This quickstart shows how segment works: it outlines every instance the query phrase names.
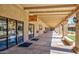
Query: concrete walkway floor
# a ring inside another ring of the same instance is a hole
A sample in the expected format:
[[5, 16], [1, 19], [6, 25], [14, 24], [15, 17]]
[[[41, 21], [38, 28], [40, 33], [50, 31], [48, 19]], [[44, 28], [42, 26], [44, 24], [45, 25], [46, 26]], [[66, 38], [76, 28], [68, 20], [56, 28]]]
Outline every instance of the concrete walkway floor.
[[10, 48], [7, 50], [0, 52], [0, 53], [9, 54], [50, 54], [51, 42], [52, 39], [49, 37], [53, 34], [50, 32], [43, 34], [37, 38], [39, 38], [39, 40], [37, 41], [33, 41], [27, 40], [27, 42], [32, 42], [33, 44], [31, 46], [27, 47], [21, 47], [15, 46], [11, 48]]
[[[15, 46], [11, 48], [7, 49], [9, 50], [1, 51], [0, 53], [3, 54], [62, 54], [60, 53], [65, 54], [63, 53], [68, 54], [66, 53], [70, 54], [68, 53], [73, 53], [71, 50], [72, 47], [68, 46], [64, 46], [62, 42], [61, 41], [61, 37], [54, 31], [52, 32], [51, 30], [50, 32], [42, 34], [42, 35], [38, 37], [40, 39], [37, 41], [30, 41], [30, 42], [34, 43], [30, 46], [28, 47], [21, 47]], [[55, 38], [58, 36], [60, 38]], [[29, 40], [27, 41], [29, 42]]]
[[74, 54], [72, 51], [73, 46], [67, 46], [63, 44], [61, 40], [62, 40], [62, 39], [61, 35], [60, 35], [54, 31], [53, 32], [52, 40], [50, 53], [53, 54]]

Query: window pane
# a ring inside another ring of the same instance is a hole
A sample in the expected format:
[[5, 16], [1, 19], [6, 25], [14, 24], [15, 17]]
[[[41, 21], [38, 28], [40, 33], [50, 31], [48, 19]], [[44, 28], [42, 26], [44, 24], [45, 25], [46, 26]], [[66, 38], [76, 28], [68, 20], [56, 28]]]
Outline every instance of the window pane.
[[7, 46], [6, 42], [7, 44], [6, 40], [7, 35], [6, 37], [6, 35], [7, 31], [6, 33], [7, 26], [5, 18], [1, 18], [0, 16], [0, 50], [2, 50], [6, 48]]
[[16, 21], [11, 19], [9, 19], [8, 22], [8, 45], [9, 47], [15, 45], [16, 43]]
[[23, 42], [23, 23], [22, 22], [18, 22], [17, 25], [17, 35], [18, 33], [17, 38], [17, 42], [19, 43]]
[[30, 39], [34, 37], [34, 25], [33, 24], [29, 24], [29, 39]]

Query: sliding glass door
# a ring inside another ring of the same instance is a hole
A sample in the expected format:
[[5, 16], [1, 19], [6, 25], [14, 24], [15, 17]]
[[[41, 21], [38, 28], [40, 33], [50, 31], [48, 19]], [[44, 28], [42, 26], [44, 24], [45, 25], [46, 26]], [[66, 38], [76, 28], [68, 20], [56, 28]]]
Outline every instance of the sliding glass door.
[[16, 37], [16, 21], [12, 19], [8, 19], [8, 47], [14, 46], [16, 43], [17, 38]]
[[7, 48], [7, 30], [6, 32], [7, 28], [7, 23], [5, 19], [5, 18], [0, 17], [0, 50], [2, 50], [6, 48]]
[[23, 22], [21, 22], [17, 21], [17, 43], [22, 43], [23, 41], [23, 35], [24, 37], [23, 29], [24, 25]]
[[0, 51], [15, 45], [23, 42], [24, 38], [24, 23], [23, 22], [12, 19], [3, 17], [0, 17]]

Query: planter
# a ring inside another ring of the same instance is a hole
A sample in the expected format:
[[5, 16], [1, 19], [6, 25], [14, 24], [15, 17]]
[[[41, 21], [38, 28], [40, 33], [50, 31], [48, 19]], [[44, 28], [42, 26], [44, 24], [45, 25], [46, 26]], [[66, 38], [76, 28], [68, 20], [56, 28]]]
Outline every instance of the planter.
[[79, 48], [75, 47], [71, 50], [75, 53], [78, 54], [79, 54]]
[[63, 45], [68, 45], [69, 46], [73, 45], [73, 41], [67, 37], [64, 37], [64, 40], [61, 41], [65, 44]]

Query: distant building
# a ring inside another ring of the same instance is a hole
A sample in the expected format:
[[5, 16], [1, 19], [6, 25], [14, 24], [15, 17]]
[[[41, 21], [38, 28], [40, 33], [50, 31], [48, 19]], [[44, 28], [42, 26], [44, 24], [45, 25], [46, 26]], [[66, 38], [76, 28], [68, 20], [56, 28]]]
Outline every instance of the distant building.
[[75, 31], [75, 26], [77, 25], [73, 24], [68, 24], [68, 30], [71, 31]]

